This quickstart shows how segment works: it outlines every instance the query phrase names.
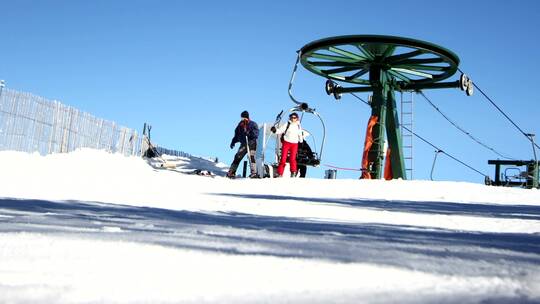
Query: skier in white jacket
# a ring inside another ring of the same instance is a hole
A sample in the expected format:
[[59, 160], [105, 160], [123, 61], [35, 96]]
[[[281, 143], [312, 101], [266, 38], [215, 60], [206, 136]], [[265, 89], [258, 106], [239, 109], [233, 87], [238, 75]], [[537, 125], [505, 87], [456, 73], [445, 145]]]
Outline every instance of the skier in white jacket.
[[291, 177], [296, 177], [297, 173], [297, 161], [296, 161], [298, 149], [298, 144], [303, 142], [303, 131], [299, 121], [299, 118], [297, 113], [294, 112], [289, 115], [289, 119], [288, 123], [280, 126], [278, 128], [272, 127], [271, 131], [277, 134], [282, 134], [281, 139], [282, 145], [281, 156], [277, 171], [280, 177], [282, 177], [284, 172], [285, 165], [287, 160], [287, 156], [289, 155], [289, 159], [290, 167]]

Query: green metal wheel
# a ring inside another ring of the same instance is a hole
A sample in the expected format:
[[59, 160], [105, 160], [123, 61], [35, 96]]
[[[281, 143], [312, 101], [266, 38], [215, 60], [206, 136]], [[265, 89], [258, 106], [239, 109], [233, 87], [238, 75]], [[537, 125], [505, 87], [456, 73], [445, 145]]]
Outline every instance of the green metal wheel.
[[301, 58], [301, 64], [308, 70], [329, 79], [355, 84], [369, 86], [379, 82], [410, 86], [434, 83], [451, 77], [457, 70], [459, 63], [459, 57], [449, 50], [431, 43], [413, 39], [393, 36], [371, 35], [352, 35], [327, 38], [308, 43], [300, 50]]

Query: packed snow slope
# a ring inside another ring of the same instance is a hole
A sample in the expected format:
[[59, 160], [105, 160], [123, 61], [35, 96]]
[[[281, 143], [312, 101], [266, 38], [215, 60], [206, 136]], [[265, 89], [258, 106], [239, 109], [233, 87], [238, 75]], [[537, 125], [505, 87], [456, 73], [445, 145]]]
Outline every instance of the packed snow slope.
[[[71, 153], [45, 156], [9, 151], [0, 152], [0, 303], [540, 303], [540, 191], [455, 182], [298, 179], [227, 179], [222, 176], [226, 166], [197, 158], [178, 158], [176, 170], [155, 169], [142, 159], [92, 150], [82, 150]], [[220, 176], [212, 177], [185, 174], [195, 169], [211, 170]]]

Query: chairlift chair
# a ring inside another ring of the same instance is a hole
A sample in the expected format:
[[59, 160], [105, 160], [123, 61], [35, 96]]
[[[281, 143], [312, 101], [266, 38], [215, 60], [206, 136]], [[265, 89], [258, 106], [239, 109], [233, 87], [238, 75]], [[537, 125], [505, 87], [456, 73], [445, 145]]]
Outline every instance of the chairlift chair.
[[[265, 123], [259, 126], [259, 132], [258, 147], [256, 155], [257, 169], [260, 177], [275, 177], [275, 173], [281, 156], [281, 143], [280, 136], [278, 136], [270, 130], [273, 124]], [[297, 162], [301, 177], [305, 177], [306, 166], [315, 167], [320, 166], [322, 151], [323, 153], [325, 134], [325, 125], [323, 120], [317, 112], [304, 103], [304, 104], [289, 109], [289, 113], [298, 112], [313, 114], [319, 118], [322, 128], [322, 142], [317, 153], [317, 145], [314, 137], [312, 133], [304, 129], [304, 143], [300, 144], [297, 156]], [[306, 141], [310, 136], [312, 146]]]

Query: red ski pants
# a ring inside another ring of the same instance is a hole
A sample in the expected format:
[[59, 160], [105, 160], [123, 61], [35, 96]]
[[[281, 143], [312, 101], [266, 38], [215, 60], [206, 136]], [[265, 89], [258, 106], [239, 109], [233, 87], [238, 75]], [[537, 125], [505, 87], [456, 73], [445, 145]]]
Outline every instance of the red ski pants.
[[298, 143], [290, 143], [286, 141], [282, 141], [282, 146], [281, 157], [280, 162], [277, 169], [279, 175], [282, 176], [284, 172], [283, 173], [287, 159], [288, 153], [289, 155], [290, 170], [292, 174], [293, 173], [297, 172], [297, 160], [296, 162], [298, 147]]

